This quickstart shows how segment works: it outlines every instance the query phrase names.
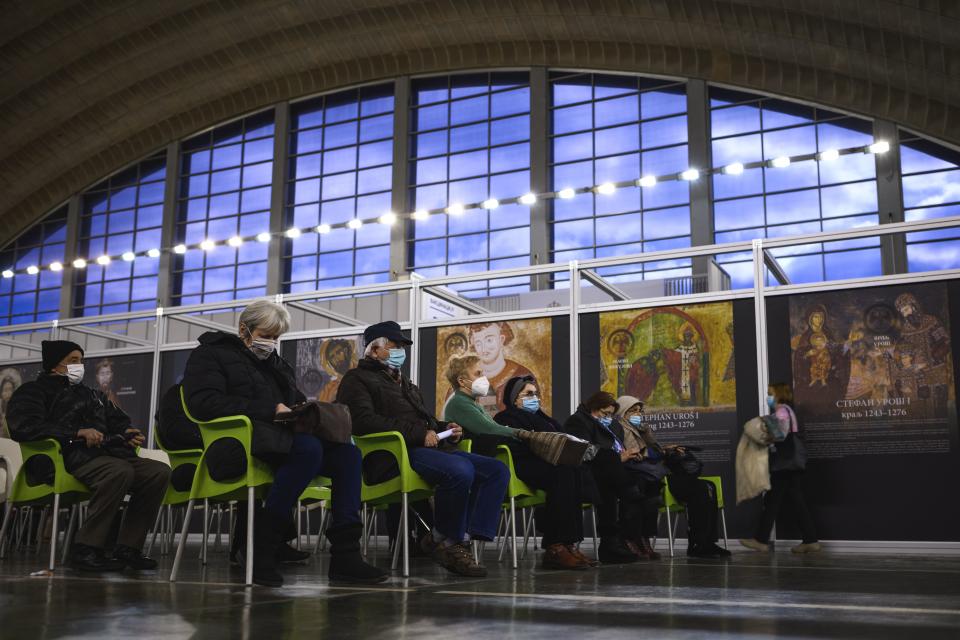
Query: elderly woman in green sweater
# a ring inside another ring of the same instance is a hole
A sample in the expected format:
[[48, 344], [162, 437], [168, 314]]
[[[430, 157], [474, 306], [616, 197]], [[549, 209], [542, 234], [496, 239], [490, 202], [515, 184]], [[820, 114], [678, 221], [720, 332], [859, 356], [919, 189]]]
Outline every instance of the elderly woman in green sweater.
[[497, 424], [479, 405], [478, 398], [487, 395], [490, 384], [481, 369], [478, 356], [469, 355], [450, 359], [445, 375], [454, 392], [445, 409], [444, 420], [459, 424], [473, 441], [473, 453], [494, 456], [498, 444], [504, 444], [510, 447], [517, 476], [530, 486], [546, 491], [545, 515], [540, 523], [543, 533], [542, 547], [545, 551], [543, 567], [549, 569], [586, 569], [594, 565], [579, 549], [578, 544], [583, 540], [581, 501], [581, 476], [578, 468], [570, 466], [553, 466], [534, 455], [521, 439], [526, 430]]

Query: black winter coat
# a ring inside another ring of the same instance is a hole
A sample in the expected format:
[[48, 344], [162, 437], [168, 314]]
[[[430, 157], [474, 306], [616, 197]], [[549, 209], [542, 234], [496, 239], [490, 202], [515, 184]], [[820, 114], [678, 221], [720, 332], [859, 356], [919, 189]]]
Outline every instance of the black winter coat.
[[[423, 447], [428, 430], [440, 432], [446, 429], [446, 422], [438, 420], [426, 406], [419, 388], [405, 377], [395, 378], [387, 366], [370, 358], [365, 358], [345, 374], [338, 389], [336, 401], [349, 406], [352, 422], [353, 435], [366, 435], [379, 432], [396, 431], [402, 434], [408, 448]], [[373, 482], [381, 481], [397, 473], [395, 462], [388, 453], [381, 456], [375, 454], [364, 460], [364, 469]], [[441, 442], [441, 449], [457, 448], [446, 444], [449, 440]]]
[[[564, 431], [587, 441], [601, 449], [613, 449], [615, 441], [613, 435], [601, 426], [598, 421], [593, 418], [585, 407], [581, 405], [574, 414], [570, 416], [564, 424]], [[615, 426], [611, 423], [611, 429]]]
[[227, 416], [244, 415], [250, 418], [253, 426], [252, 453], [268, 460], [289, 453], [293, 439], [292, 431], [273, 422], [276, 406], [279, 402], [289, 406], [305, 401], [305, 396], [297, 389], [293, 368], [275, 352], [261, 362], [237, 335], [219, 331], [211, 331], [199, 336], [200, 345], [190, 354], [182, 382], [187, 406], [193, 417], [204, 421]]
[[132, 426], [130, 418], [101, 392], [81, 384], [71, 385], [65, 376], [43, 373], [34, 381], [25, 383], [15, 391], [9, 402], [6, 416], [12, 438], [20, 442], [26, 442], [52, 438], [59, 441], [63, 447], [64, 464], [67, 471], [71, 472], [95, 457], [110, 455], [118, 457], [135, 457], [135, 451], [124, 444], [102, 447], [88, 448], [83, 444], [68, 445], [69, 441], [77, 438], [77, 432], [83, 428], [93, 428], [107, 436], [123, 433]]

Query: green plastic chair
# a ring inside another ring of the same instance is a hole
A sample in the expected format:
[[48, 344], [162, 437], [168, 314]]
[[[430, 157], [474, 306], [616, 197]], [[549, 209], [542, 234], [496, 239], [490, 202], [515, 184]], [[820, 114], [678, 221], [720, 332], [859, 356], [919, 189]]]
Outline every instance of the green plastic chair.
[[[668, 544], [670, 557], [674, 556], [675, 538], [677, 526], [679, 522], [679, 515], [686, 512], [685, 504], [678, 501], [671, 492], [669, 486], [669, 475], [664, 485], [663, 494], [664, 505], [659, 511], [666, 514], [668, 533]], [[725, 517], [721, 476], [701, 476], [699, 479], [711, 482], [715, 487], [718, 508], [720, 512], [724, 539], [724, 548], [728, 547], [727, 530]], [[676, 517], [671, 519], [671, 513]]]
[[397, 568], [399, 551], [402, 545], [403, 565], [403, 577], [409, 577], [409, 524], [408, 517], [410, 501], [418, 501], [433, 496], [433, 487], [411, 468], [406, 445], [401, 433], [391, 431], [353, 437], [355, 444], [359, 448], [364, 459], [372, 453], [380, 451], [387, 452], [395, 458], [400, 471], [398, 476], [376, 484], [368, 484], [362, 474], [361, 491], [361, 502], [374, 507], [401, 502], [401, 522], [393, 555], [392, 570]]
[[[58, 533], [58, 520], [60, 508], [65, 502], [72, 505], [88, 500], [91, 495], [90, 489], [76, 478], [65, 470], [60, 442], [52, 438], [36, 441], [19, 443], [22, 455], [23, 465], [14, 481], [7, 499], [5, 517], [0, 533], [0, 553], [4, 548], [4, 543], [14, 505], [18, 507], [53, 503], [53, 519], [48, 570], [54, 571]], [[27, 481], [26, 462], [36, 456], [45, 456], [51, 459], [54, 466], [54, 481], [52, 485], [48, 484], [30, 485]], [[70, 525], [64, 543], [69, 544]]]
[[[516, 510], [519, 505], [523, 513], [528, 508], [539, 506], [546, 503], [546, 494], [543, 490], [534, 489], [518, 478], [516, 473], [511, 451], [507, 445], [500, 444], [497, 448], [496, 459], [504, 463], [510, 471], [510, 479], [508, 484], [504, 509], [509, 508], [509, 515], [507, 525], [510, 531], [512, 558], [512, 569], [518, 569], [516, 521]], [[529, 538], [531, 523], [524, 520], [524, 551]], [[501, 558], [506, 545], [500, 551]]]
[[[246, 500], [250, 505], [247, 511], [246, 568], [245, 585], [253, 585], [254, 503], [258, 496], [262, 497], [273, 481], [272, 469], [265, 463], [252, 455], [252, 424], [247, 416], [229, 416], [207, 421], [201, 421], [192, 416], [187, 406], [182, 384], [180, 390], [181, 401], [186, 417], [198, 425], [203, 443], [203, 450], [197, 463], [177, 550], [169, 581], [175, 582], [186, 540], [194, 504], [198, 500], [204, 500], [206, 505], [211, 500], [224, 502]], [[219, 482], [210, 477], [207, 461], [207, 454], [215, 441], [232, 437], [242, 444], [246, 458], [246, 472], [237, 478], [229, 481]], [[204, 552], [207, 546], [204, 540]]]

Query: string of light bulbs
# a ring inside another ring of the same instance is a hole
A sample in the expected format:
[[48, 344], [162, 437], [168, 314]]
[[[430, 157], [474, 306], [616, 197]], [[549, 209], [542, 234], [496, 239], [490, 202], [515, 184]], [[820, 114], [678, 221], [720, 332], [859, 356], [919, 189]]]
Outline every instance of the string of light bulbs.
[[[381, 224], [390, 226], [403, 219], [424, 221], [437, 214], [460, 216], [471, 210], [494, 210], [503, 205], [516, 204], [531, 206], [542, 200], [574, 198], [577, 194], [592, 193], [609, 196], [622, 188], [653, 188], [659, 183], [678, 180], [692, 182], [711, 175], [741, 175], [745, 170], [764, 167], [785, 168], [795, 163], [807, 161], [830, 162], [844, 155], [861, 154], [882, 154], [889, 151], [890, 145], [886, 140], [878, 140], [868, 145], [793, 156], [779, 156], [772, 159], [744, 163], [736, 162], [720, 167], [709, 169], [688, 168], [680, 172], [658, 176], [646, 175], [633, 180], [610, 182], [584, 187], [564, 187], [557, 191], [538, 193], [529, 192], [523, 195], [503, 199], [489, 198], [481, 202], [467, 204], [454, 202], [443, 208], [431, 209], [420, 209], [407, 213], [386, 212], [375, 218], [354, 218], [344, 222], [333, 224], [322, 223], [316, 226], [304, 228], [292, 227], [281, 233], [261, 232], [252, 236], [233, 236], [223, 242], [207, 239], [195, 244], [178, 244], [169, 248], [152, 248], [142, 252], [127, 251], [117, 256], [104, 254], [94, 258], [76, 258], [70, 264], [75, 269], [85, 269], [91, 262], [106, 267], [116, 260], [131, 262], [139, 258], [157, 259], [165, 252], [182, 255], [191, 250], [211, 251], [222, 245], [237, 248], [248, 242], [269, 243], [275, 236], [294, 239], [311, 232], [324, 235], [341, 228], [356, 230], [367, 224]], [[38, 265], [30, 265], [23, 269], [4, 268], [0, 274], [4, 278], [11, 278], [20, 272], [36, 276], [43, 268]], [[57, 260], [45, 266], [51, 272], [62, 272], [67, 266]]]

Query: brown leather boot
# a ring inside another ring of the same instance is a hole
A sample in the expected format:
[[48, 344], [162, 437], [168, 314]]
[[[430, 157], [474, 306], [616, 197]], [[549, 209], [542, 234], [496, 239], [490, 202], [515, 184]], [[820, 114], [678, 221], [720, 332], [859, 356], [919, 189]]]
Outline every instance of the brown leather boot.
[[566, 545], [569, 551], [578, 559], [589, 567], [591, 568], [599, 566], [599, 561], [591, 559], [582, 552], [577, 545], [571, 543], [570, 545]]
[[546, 548], [542, 562], [543, 569], [576, 570], [586, 570], [590, 565], [584, 563], [574, 555], [566, 545], [559, 543], [555, 543]]

